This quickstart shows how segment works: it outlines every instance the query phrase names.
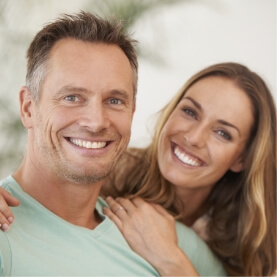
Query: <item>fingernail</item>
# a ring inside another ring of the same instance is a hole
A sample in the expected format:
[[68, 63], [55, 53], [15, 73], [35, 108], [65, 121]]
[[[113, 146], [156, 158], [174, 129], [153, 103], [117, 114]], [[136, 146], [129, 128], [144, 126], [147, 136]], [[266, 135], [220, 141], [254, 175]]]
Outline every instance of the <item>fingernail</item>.
[[4, 223], [2, 226], [3, 231], [8, 231], [10, 227], [8, 224]]
[[10, 223], [13, 223], [14, 219], [13, 217], [9, 217], [8, 220]]

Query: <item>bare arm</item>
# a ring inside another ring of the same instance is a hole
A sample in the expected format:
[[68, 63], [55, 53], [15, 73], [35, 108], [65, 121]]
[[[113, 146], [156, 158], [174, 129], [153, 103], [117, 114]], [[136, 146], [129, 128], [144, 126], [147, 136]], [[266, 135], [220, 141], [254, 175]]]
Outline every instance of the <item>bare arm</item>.
[[20, 203], [20, 201], [12, 196], [11, 194], [2, 188], [0, 186], [0, 226], [3, 231], [7, 231], [10, 227], [10, 225], [14, 220], [14, 216], [12, 212], [9, 207], [10, 206], [18, 206]]
[[130, 200], [122, 198], [118, 198], [116, 201], [109, 196], [106, 200], [110, 207], [111, 208], [104, 208], [104, 212], [117, 226], [125, 238], [132, 249], [154, 266], [161, 276], [199, 276], [192, 264], [184, 252], [179, 248], [177, 243], [178, 241], [176, 233], [175, 221], [173, 217], [167, 213], [165, 209], [158, 205], [148, 203], [141, 199], [137, 198]]

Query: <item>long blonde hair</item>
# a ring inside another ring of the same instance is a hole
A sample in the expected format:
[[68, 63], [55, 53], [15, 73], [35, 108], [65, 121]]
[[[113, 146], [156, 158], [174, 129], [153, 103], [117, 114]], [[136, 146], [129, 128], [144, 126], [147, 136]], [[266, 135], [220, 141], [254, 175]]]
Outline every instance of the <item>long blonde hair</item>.
[[244, 66], [236, 63], [224, 63], [211, 66], [194, 75], [180, 90], [161, 112], [156, 127], [151, 145], [145, 149], [129, 149], [116, 167], [122, 171], [116, 170], [112, 178], [112, 186], [117, 187], [120, 182], [121, 186], [115, 194], [129, 196], [138, 196], [150, 201], [161, 204], [168, 210], [176, 215], [181, 216], [176, 207], [176, 197], [173, 186], [161, 175], [157, 161], [158, 141], [161, 132], [169, 117], [186, 92], [193, 84], [202, 79], [211, 76], [217, 76], [227, 78], [231, 80], [248, 95], [252, 103], [255, 121], [249, 141], [245, 150], [245, 170], [240, 173], [233, 173], [229, 171], [215, 185], [207, 201], [211, 219], [208, 226], [209, 244], [212, 249], [221, 259], [224, 264], [229, 275], [246, 276], [271, 276], [276, 270], [276, 131], [276, 110], [272, 96], [263, 80], [256, 74]]

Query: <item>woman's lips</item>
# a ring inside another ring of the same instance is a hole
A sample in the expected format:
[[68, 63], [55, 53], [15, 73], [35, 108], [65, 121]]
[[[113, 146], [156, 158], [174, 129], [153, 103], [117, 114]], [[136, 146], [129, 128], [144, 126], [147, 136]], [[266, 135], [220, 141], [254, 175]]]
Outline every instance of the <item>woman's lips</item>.
[[183, 163], [187, 165], [195, 167], [203, 166], [206, 164], [203, 161], [196, 157], [189, 154], [182, 149], [176, 145], [174, 145], [173, 148], [173, 152], [174, 154], [177, 158], [179, 160]]

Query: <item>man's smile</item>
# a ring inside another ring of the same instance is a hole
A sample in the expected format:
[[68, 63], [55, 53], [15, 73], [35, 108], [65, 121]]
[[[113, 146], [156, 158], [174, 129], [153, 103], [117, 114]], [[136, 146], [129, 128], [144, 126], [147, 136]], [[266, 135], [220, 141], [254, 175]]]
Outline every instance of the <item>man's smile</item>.
[[109, 143], [105, 141], [99, 142], [97, 142], [93, 141], [95, 142], [85, 140], [70, 138], [69, 140], [75, 145], [83, 148], [92, 149], [98, 149], [106, 147], [106, 145]]

